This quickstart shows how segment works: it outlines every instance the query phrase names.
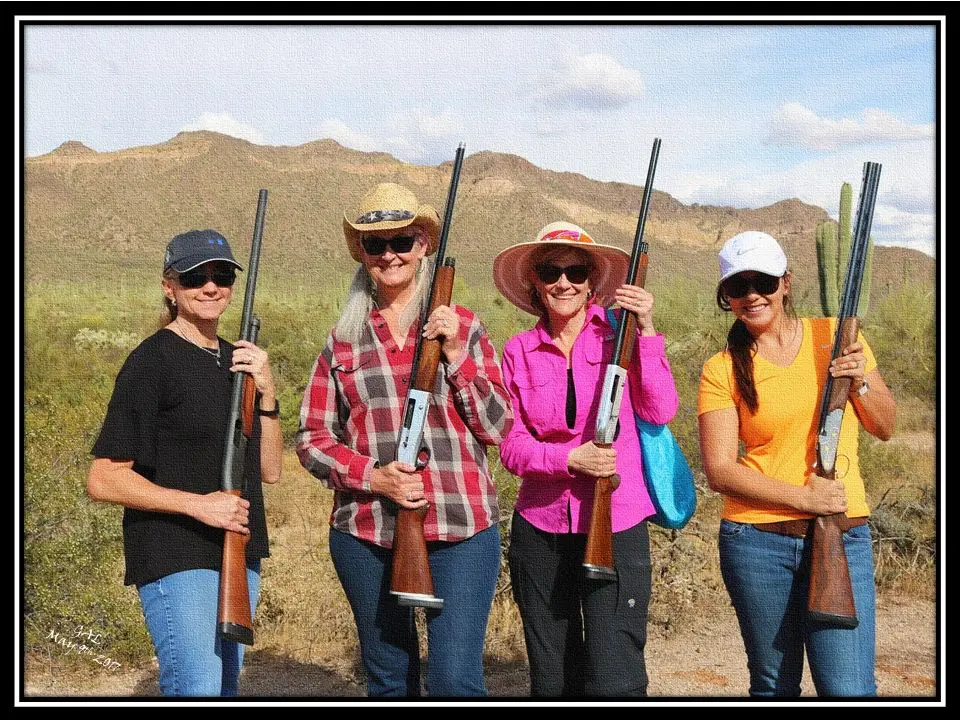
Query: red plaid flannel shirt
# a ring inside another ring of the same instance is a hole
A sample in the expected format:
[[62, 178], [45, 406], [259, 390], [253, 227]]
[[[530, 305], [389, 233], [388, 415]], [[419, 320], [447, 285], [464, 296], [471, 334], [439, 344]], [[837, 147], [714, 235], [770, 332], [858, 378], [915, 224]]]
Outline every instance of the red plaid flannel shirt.
[[[374, 309], [357, 345], [336, 339], [334, 329], [315, 364], [302, 402], [296, 450], [303, 466], [336, 493], [330, 520], [331, 527], [384, 547], [392, 547], [396, 506], [388, 499], [370, 493], [370, 476], [376, 462], [384, 466], [394, 460], [420, 323], [411, 327], [402, 350], [394, 341], [385, 319]], [[499, 505], [486, 457], [486, 445], [499, 445], [512, 425], [512, 407], [499, 370], [495, 352], [481, 323], [468, 309], [453, 306], [460, 319], [460, 339], [465, 352], [451, 365], [441, 362], [425, 425], [424, 442], [432, 454], [422, 475], [429, 506], [424, 525], [426, 540], [458, 541], [472, 536], [499, 520]]]

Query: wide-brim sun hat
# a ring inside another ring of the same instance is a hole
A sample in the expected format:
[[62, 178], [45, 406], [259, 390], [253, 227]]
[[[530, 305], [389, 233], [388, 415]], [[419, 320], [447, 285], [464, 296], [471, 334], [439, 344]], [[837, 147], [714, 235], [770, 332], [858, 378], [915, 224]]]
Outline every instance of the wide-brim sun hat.
[[406, 188], [394, 183], [381, 183], [375, 187], [361, 200], [355, 213], [350, 214], [344, 213], [343, 230], [351, 257], [358, 262], [362, 262], [362, 251], [360, 241], [363, 234], [386, 230], [399, 229], [415, 225], [424, 228], [428, 237], [428, 255], [435, 252], [438, 245], [441, 223], [437, 209], [427, 204], [420, 204], [414, 194]]
[[719, 252], [720, 282], [741, 272], [754, 271], [781, 278], [787, 272], [787, 258], [782, 248], [775, 238], [768, 234], [760, 231], [745, 231], [728, 239]]
[[539, 311], [531, 304], [532, 270], [531, 260], [535, 252], [544, 248], [565, 247], [581, 249], [591, 257], [594, 267], [591, 277], [591, 288], [594, 302], [604, 305], [611, 301], [617, 288], [625, 282], [630, 260], [629, 254], [618, 247], [597, 243], [585, 230], [574, 224], [560, 221], [549, 224], [539, 231], [535, 240], [521, 242], [505, 249], [496, 256], [493, 263], [493, 275], [495, 284], [502, 295], [514, 305], [531, 314], [539, 316]]
[[243, 271], [243, 267], [235, 259], [227, 239], [217, 231], [210, 229], [205, 230], [192, 230], [176, 235], [168, 244], [164, 257], [164, 272], [171, 268], [178, 273], [184, 273], [207, 262], [220, 261], [229, 263]]

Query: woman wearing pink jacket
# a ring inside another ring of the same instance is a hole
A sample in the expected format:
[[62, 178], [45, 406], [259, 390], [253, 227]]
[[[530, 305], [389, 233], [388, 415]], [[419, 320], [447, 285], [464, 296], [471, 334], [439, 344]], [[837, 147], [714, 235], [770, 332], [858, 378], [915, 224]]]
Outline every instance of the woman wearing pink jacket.
[[[678, 400], [662, 337], [653, 326], [653, 295], [640, 287], [619, 284], [626, 278], [629, 255], [619, 248], [598, 244], [577, 225], [560, 222], [543, 227], [534, 242], [522, 242], [501, 252], [494, 261], [494, 280], [501, 293], [516, 306], [541, 318], [534, 328], [510, 339], [503, 350], [503, 377], [513, 403], [515, 422], [500, 449], [503, 466], [522, 479], [513, 517], [509, 558], [513, 591], [522, 616], [534, 696], [645, 696], [647, 687], [644, 651], [651, 576], [646, 518], [655, 513], [643, 480], [635, 414], [650, 422], [662, 424], [672, 420]], [[612, 300], [638, 316], [638, 333], [622, 402], [619, 433], [611, 449], [602, 449], [593, 443], [597, 406], [605, 369], [611, 358], [614, 335], [603, 304]], [[581, 567], [597, 478], [619, 473], [621, 481], [611, 498], [617, 579], [609, 581], [586, 580]]]

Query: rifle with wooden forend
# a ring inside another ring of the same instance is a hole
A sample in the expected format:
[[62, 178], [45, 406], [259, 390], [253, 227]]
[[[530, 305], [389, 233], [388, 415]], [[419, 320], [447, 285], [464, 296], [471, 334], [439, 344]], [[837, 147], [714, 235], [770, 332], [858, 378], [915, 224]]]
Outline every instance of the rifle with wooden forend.
[[[402, 606], [442, 609], [443, 599], [435, 596], [423, 527], [427, 509], [426, 505], [416, 510], [398, 509], [395, 525], [390, 592]], [[411, 374], [410, 386], [404, 403], [402, 424], [398, 440], [396, 459], [421, 470], [428, 464], [431, 450], [423, 444], [424, 428], [440, 360], [442, 343], [438, 338], [427, 340], [421, 334], [417, 341]], [[424, 327], [429, 316], [437, 307], [450, 304], [455, 272], [455, 259], [445, 257], [446, 247], [465, 149], [462, 143], [456, 153], [428, 298], [422, 310], [420, 328]]]
[[[624, 386], [636, 341], [637, 323], [636, 316], [631, 312], [624, 312], [624, 317], [617, 329], [612, 359], [607, 367], [596, 420], [595, 443], [598, 447], [609, 448], [616, 437]], [[586, 546], [582, 565], [587, 579], [611, 580], [616, 578], [612, 544], [611, 496], [621, 482], [619, 476], [615, 474], [609, 477], [597, 479]], [[644, 287], [648, 263], [648, 245], [643, 239], [661, 141], [657, 137], [653, 143], [641, 207], [629, 266], [625, 284]]]

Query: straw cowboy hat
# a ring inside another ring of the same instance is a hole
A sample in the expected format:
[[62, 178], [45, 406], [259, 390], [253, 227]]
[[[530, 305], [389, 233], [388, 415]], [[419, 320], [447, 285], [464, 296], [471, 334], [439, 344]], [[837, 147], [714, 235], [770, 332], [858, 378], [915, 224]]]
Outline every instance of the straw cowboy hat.
[[440, 219], [436, 209], [429, 205], [419, 203], [415, 195], [407, 189], [394, 183], [380, 183], [361, 200], [357, 212], [350, 217], [344, 212], [343, 227], [344, 233], [351, 256], [358, 262], [362, 261], [360, 239], [363, 234], [383, 230], [399, 229], [413, 225], [419, 225], [428, 233], [428, 255], [436, 251], [440, 232]]
[[532, 285], [531, 277], [532, 273], [531, 258], [538, 249], [550, 247], [568, 247], [583, 250], [591, 257], [594, 267], [590, 279], [595, 301], [603, 305], [613, 298], [616, 288], [625, 282], [630, 260], [630, 255], [618, 247], [596, 243], [580, 226], [565, 222], [554, 222], [541, 229], [534, 241], [522, 242], [505, 249], [494, 258], [493, 273], [495, 285], [504, 297], [521, 309], [534, 315], [540, 315], [530, 301]]

